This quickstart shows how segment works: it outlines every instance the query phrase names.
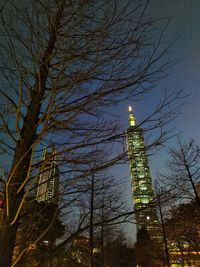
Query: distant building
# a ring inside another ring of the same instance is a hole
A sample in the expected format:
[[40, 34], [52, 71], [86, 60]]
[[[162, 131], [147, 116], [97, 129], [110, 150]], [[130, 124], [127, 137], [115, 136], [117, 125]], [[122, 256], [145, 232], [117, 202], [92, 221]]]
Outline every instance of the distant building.
[[160, 241], [161, 239], [160, 229], [158, 220], [156, 207], [153, 203], [154, 195], [148, 162], [147, 154], [146, 152], [143, 133], [143, 129], [136, 126], [136, 120], [132, 112], [132, 108], [129, 106], [129, 126], [127, 130], [127, 141], [128, 153], [130, 168], [132, 189], [135, 215], [137, 230], [142, 229], [140, 228], [145, 227], [151, 236], [155, 240]]
[[43, 153], [41, 167], [40, 165], [39, 171], [39, 175], [37, 179], [36, 188], [36, 200], [39, 202], [44, 202], [57, 205], [58, 204], [59, 196], [59, 173], [58, 168], [56, 164], [55, 154], [55, 150], [54, 150], [50, 153], [49, 153], [46, 148]]
[[[57, 165], [56, 166], [55, 150], [48, 152], [46, 148], [43, 152], [42, 159], [41, 163], [39, 167], [39, 174], [37, 178], [36, 183], [35, 195], [30, 197], [25, 203], [20, 215], [19, 224], [17, 231], [15, 246], [13, 256], [13, 262], [23, 250], [29, 247], [28, 252], [29, 253], [25, 253], [23, 260], [23, 266], [38, 266], [38, 259], [34, 255], [33, 251], [36, 250], [37, 246], [42, 247], [45, 251], [54, 245], [55, 241], [51, 239], [51, 236], [46, 239], [46, 235], [37, 245], [29, 246], [34, 242], [35, 238], [41, 235], [44, 230], [41, 228], [41, 224], [47, 227], [49, 226], [49, 219], [52, 219], [56, 211], [56, 205], [58, 205], [59, 195], [59, 173]], [[42, 213], [38, 212], [42, 210]]]

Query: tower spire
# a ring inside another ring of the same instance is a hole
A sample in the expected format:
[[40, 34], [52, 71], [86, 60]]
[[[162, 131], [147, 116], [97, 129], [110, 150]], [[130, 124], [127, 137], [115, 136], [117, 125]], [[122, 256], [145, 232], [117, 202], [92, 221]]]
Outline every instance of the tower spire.
[[129, 126], [132, 127], [130, 126], [135, 126], [136, 124], [136, 119], [134, 115], [133, 116], [132, 107], [130, 106], [128, 107], [129, 113]]

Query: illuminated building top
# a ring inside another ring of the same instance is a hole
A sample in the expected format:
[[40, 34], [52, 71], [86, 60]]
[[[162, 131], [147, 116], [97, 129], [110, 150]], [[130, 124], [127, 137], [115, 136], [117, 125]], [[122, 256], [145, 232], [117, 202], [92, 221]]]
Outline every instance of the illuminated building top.
[[129, 126], [135, 126], [136, 124], [136, 119], [132, 112], [132, 108], [133, 107], [129, 106]]

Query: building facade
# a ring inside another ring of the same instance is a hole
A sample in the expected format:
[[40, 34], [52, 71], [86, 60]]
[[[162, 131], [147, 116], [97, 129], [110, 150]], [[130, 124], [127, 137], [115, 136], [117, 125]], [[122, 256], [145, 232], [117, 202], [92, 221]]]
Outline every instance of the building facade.
[[55, 154], [55, 150], [54, 150], [50, 153], [45, 149], [42, 156], [42, 162], [40, 167], [39, 174], [37, 179], [36, 192], [36, 200], [39, 202], [43, 202], [57, 205], [58, 204], [59, 196], [59, 173], [58, 168], [56, 164]]
[[127, 130], [127, 145], [130, 168], [131, 179], [132, 191], [134, 206], [136, 225], [138, 230], [144, 227], [146, 228], [152, 238], [152, 239], [160, 241], [161, 237], [159, 224], [157, 215], [157, 211], [154, 202], [153, 204], [154, 195], [148, 162], [147, 154], [146, 152], [143, 132], [142, 128], [136, 126], [136, 121], [135, 117], [132, 112], [132, 108], [129, 106], [129, 126]]

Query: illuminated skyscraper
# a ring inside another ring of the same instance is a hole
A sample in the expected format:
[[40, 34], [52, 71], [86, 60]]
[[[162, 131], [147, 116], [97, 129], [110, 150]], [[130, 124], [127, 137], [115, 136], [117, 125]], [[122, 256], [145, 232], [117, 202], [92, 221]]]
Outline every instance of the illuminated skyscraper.
[[152, 203], [153, 198], [154, 200], [154, 195], [148, 162], [147, 154], [146, 152], [143, 133], [143, 129], [136, 126], [136, 120], [132, 112], [132, 108], [129, 106], [129, 126], [127, 130], [127, 140], [128, 154], [130, 166], [131, 179], [133, 199], [134, 205], [135, 215], [137, 230], [142, 229], [140, 228], [145, 227], [151, 236], [154, 240], [160, 240], [160, 232], [157, 214], [156, 207]]
[[50, 152], [52, 153], [47, 152], [46, 148], [43, 153], [41, 166], [40, 169], [40, 173], [37, 180], [36, 196], [36, 200], [39, 202], [44, 202], [53, 204], [57, 205], [58, 203], [59, 189], [59, 176], [58, 167], [56, 166], [55, 155], [55, 151]]

